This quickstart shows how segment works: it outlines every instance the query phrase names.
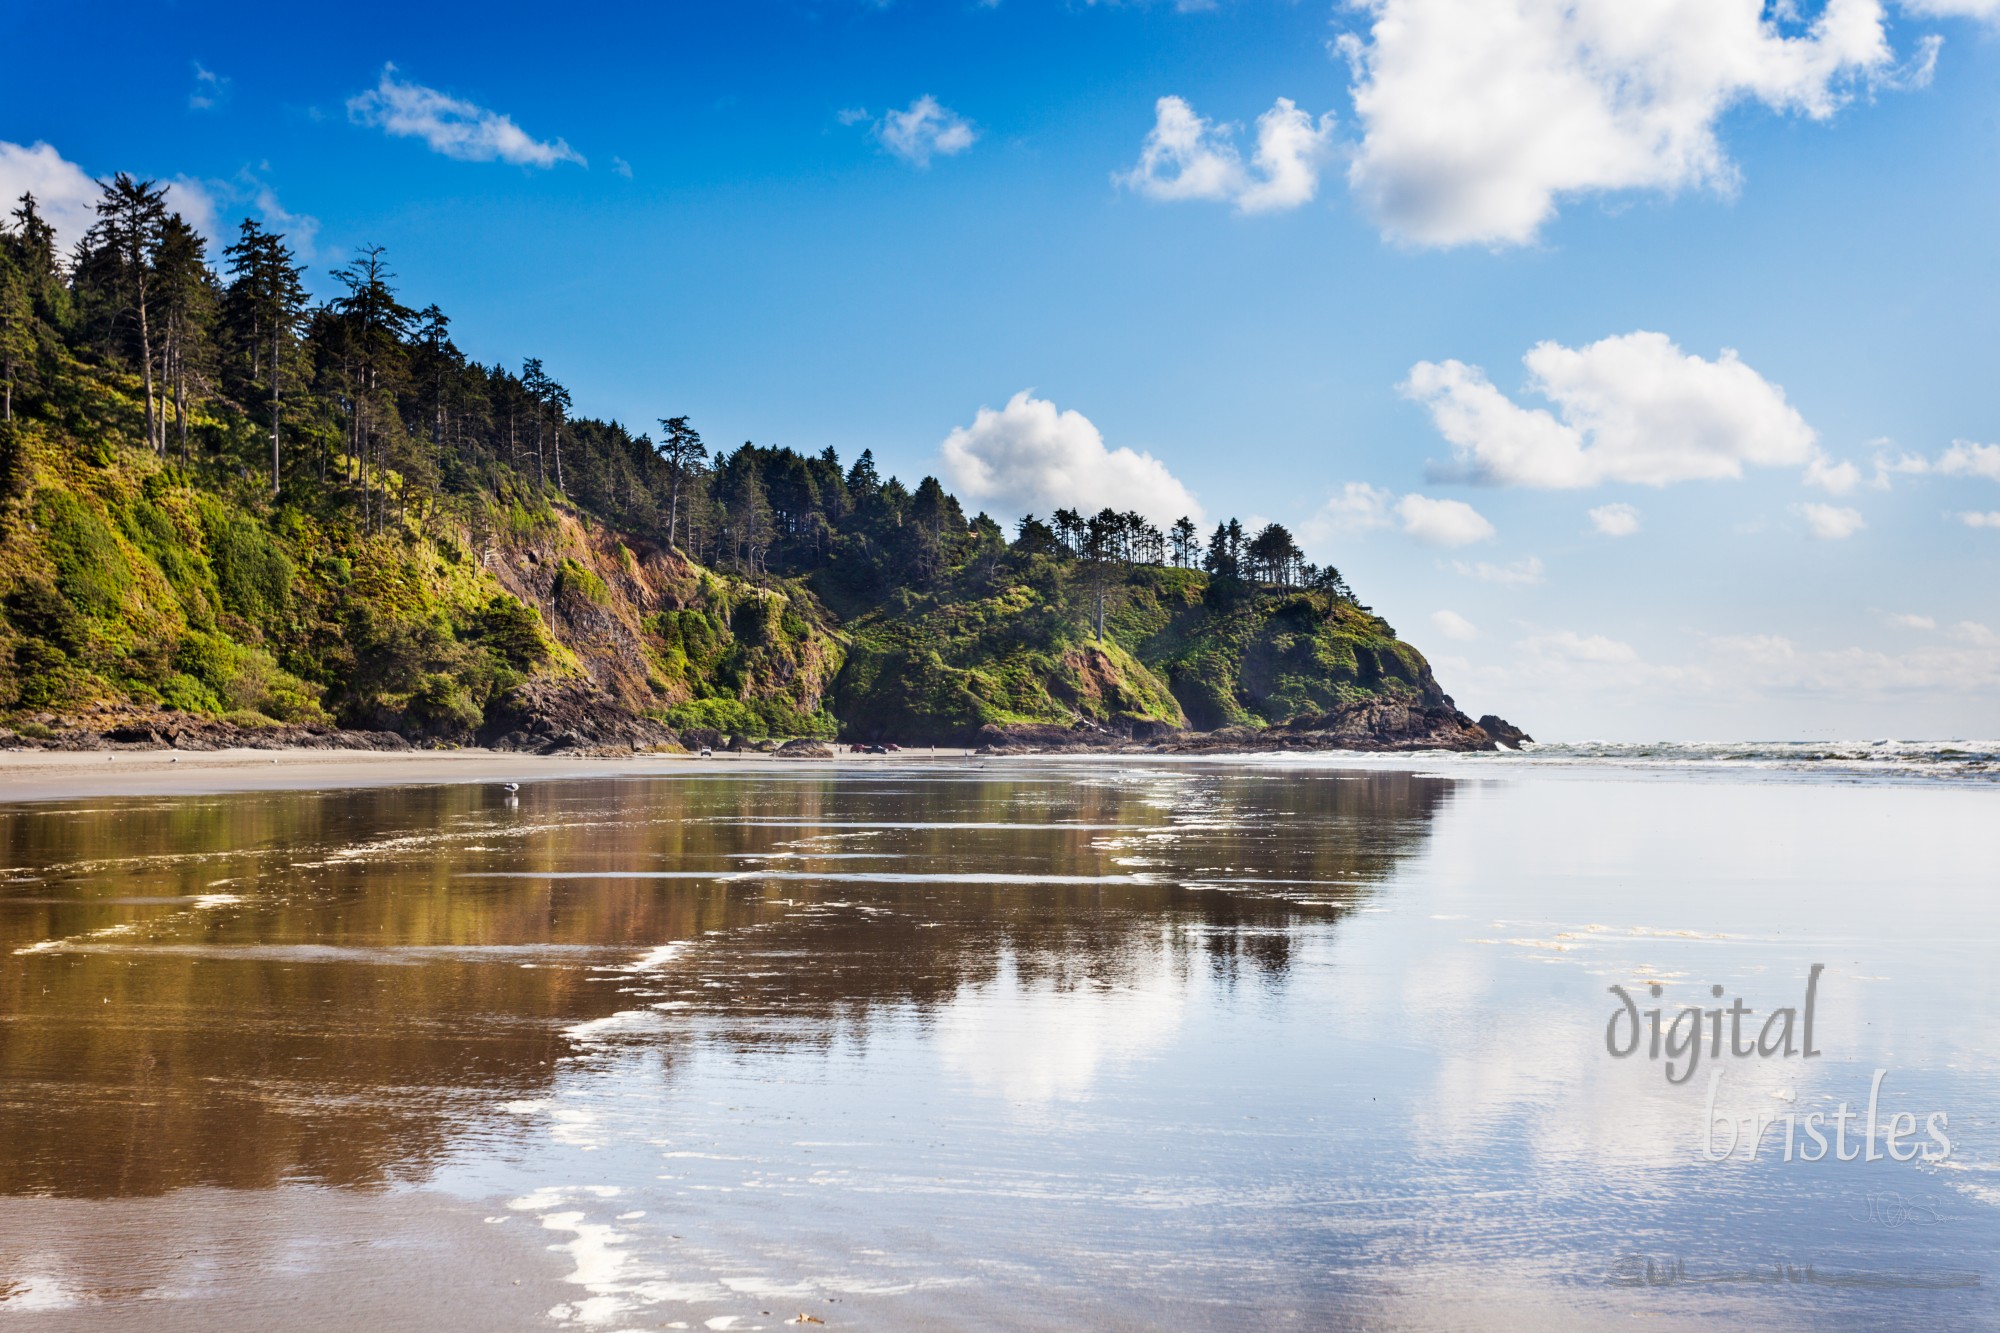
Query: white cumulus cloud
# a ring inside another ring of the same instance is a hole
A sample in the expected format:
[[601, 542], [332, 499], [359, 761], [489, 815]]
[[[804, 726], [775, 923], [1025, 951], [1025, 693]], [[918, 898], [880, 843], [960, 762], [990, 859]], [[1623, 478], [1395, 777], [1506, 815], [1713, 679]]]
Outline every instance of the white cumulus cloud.
[[1467, 503], [1412, 493], [1398, 498], [1393, 492], [1361, 482], [1349, 482], [1302, 525], [1302, 533], [1309, 541], [1320, 542], [1394, 527], [1417, 540], [1436, 546], [1454, 547], [1490, 539], [1497, 534], [1492, 524]]
[[1901, 628], [1924, 631], [1931, 631], [1937, 628], [1937, 621], [1932, 617], [1911, 613], [1897, 613], [1890, 616], [1891, 623]]
[[1098, 428], [1077, 410], [1063, 410], [1023, 389], [998, 410], [982, 407], [970, 426], [954, 429], [940, 446], [942, 471], [952, 489], [972, 502], [1007, 513], [1028, 512], [1044, 515], [1064, 507], [1090, 512], [1105, 507], [1138, 512], [1162, 526], [1184, 515], [1199, 520], [1203, 512], [1194, 497], [1160, 460], [1129, 448], [1108, 449]]
[[1804, 519], [1811, 536], [1823, 540], [1844, 540], [1867, 526], [1862, 515], [1856, 509], [1813, 503], [1794, 506], [1794, 511]]
[[[69, 251], [96, 220], [95, 206], [103, 191], [97, 180], [44, 141], [28, 147], [0, 140], [0, 215], [11, 215], [22, 193], [33, 193], [40, 213], [55, 229], [60, 247]], [[242, 208], [256, 212], [270, 227], [290, 234], [296, 251], [308, 255], [317, 220], [285, 211], [272, 188], [246, 170], [230, 181], [198, 179], [182, 175], [165, 180], [167, 210], [179, 213], [211, 243], [211, 261], [220, 259], [214, 249], [234, 237], [227, 219], [231, 210]]]
[[1844, 495], [1854, 490], [1861, 480], [1860, 469], [1850, 461], [1836, 461], [1816, 451], [1808, 460], [1802, 480], [1805, 485], [1816, 487], [1834, 495]]
[[1791, 2], [1768, 5], [1762, 0], [1359, 0], [1371, 19], [1366, 36], [1347, 35], [1339, 43], [1354, 71], [1353, 97], [1363, 136], [1349, 168], [1350, 184], [1389, 236], [1423, 246], [1526, 244], [1565, 199], [1608, 190], [1732, 189], [1738, 176], [1717, 136], [1717, 123], [1730, 108], [1748, 102], [1824, 120], [1841, 105], [1844, 85], [1859, 78], [1889, 78], [1893, 64], [1880, 0], [1831, 0], [1808, 22]]
[[1976, 528], [2000, 528], [2000, 510], [1989, 512], [1963, 512], [1958, 516], [1966, 526]]
[[55, 228], [60, 246], [68, 251], [95, 221], [94, 206], [101, 192], [96, 180], [46, 142], [38, 142], [29, 147], [0, 140], [0, 214], [11, 214], [23, 193], [33, 193], [42, 216]]
[[2000, 481], [2000, 445], [1976, 443], [1957, 439], [1936, 461], [1935, 470], [1943, 475], [1980, 477], [1989, 480]]
[[1892, 476], [1935, 474], [1958, 477], [1973, 477], [2000, 482], [2000, 446], [1958, 439], [1934, 459], [1905, 450], [1894, 456], [1879, 453], [1874, 460], [1875, 475], [1872, 484], [1879, 489], [1889, 489]]
[[1456, 641], [1471, 641], [1478, 637], [1478, 630], [1468, 619], [1456, 612], [1448, 609], [1443, 609], [1433, 613], [1430, 618], [1432, 623], [1443, 636]]
[[469, 161], [493, 161], [547, 168], [566, 161], [586, 166], [585, 159], [562, 139], [538, 140], [526, 133], [506, 115], [430, 87], [399, 79], [394, 64], [385, 64], [377, 86], [356, 95], [347, 102], [348, 117], [357, 124], [380, 129], [392, 136], [420, 138], [434, 151], [448, 157]]
[[1426, 544], [1445, 547], [1457, 547], [1492, 539], [1497, 534], [1493, 524], [1464, 501], [1439, 499], [1413, 493], [1405, 496], [1396, 504], [1395, 511], [1405, 533]]
[[1334, 116], [1329, 112], [1317, 120], [1282, 96], [1256, 121], [1256, 143], [1251, 160], [1246, 164], [1235, 142], [1236, 126], [1215, 124], [1197, 114], [1184, 98], [1165, 95], [1156, 101], [1156, 123], [1143, 142], [1138, 164], [1113, 180], [1154, 200], [1206, 200], [1232, 203], [1240, 213], [1253, 213], [1291, 209], [1311, 201], [1316, 196], [1321, 166], [1332, 151]]
[[1641, 528], [1640, 513], [1636, 507], [1625, 503], [1613, 503], [1590, 509], [1588, 513], [1594, 533], [1615, 538], [1636, 534]]
[[906, 110], [889, 112], [876, 123], [874, 131], [879, 142], [894, 155], [919, 168], [927, 168], [932, 158], [954, 155], [968, 150], [978, 137], [975, 127], [959, 114], [941, 105], [932, 95], [918, 97]]
[[1660, 485], [1683, 481], [1741, 477], [1744, 465], [1803, 465], [1815, 457], [1816, 434], [1775, 386], [1726, 349], [1714, 362], [1683, 351], [1662, 333], [1637, 331], [1573, 349], [1552, 341], [1540, 343], [1525, 356], [1530, 390], [1552, 402], [1556, 411], [1522, 406], [1496, 388], [1481, 369], [1453, 360], [1417, 363], [1399, 389], [1428, 409], [1437, 428], [1454, 447], [1459, 468], [1469, 479], [1495, 484], [1550, 488], [1584, 488], [1608, 481]]

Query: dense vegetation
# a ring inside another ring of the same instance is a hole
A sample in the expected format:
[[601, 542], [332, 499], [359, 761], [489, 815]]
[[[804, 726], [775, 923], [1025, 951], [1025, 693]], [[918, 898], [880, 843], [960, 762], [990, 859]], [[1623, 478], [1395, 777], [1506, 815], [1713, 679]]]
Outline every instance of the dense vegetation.
[[0, 709], [30, 734], [48, 718], [94, 709], [224, 716], [243, 726], [329, 721], [452, 742], [483, 735], [563, 689], [679, 727], [746, 733], [968, 738], [987, 724], [1091, 724], [1119, 731], [1275, 723], [1370, 695], [1439, 696], [1423, 660], [1353, 596], [1336, 571], [1309, 566], [1284, 528], [1219, 524], [1205, 541], [1186, 518], [1165, 529], [1117, 510], [1021, 517], [1008, 532], [986, 514], [969, 516], [932, 476], [909, 488], [873, 462], [750, 444], [712, 453], [686, 416], [662, 418], [656, 435], [573, 414], [570, 394], [538, 361], [482, 367], [457, 350], [444, 312], [407, 304], [379, 247], [332, 271], [334, 299], [314, 306], [286, 242], [248, 220], [219, 256], [173, 211], [164, 188], [120, 175], [105, 186], [96, 227], [66, 256], [28, 196], [0, 231]]

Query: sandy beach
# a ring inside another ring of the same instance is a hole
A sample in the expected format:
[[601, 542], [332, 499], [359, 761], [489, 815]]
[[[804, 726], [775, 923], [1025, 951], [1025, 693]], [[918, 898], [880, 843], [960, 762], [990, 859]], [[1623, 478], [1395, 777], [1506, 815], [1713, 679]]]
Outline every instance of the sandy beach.
[[884, 756], [842, 752], [834, 759], [780, 759], [761, 753], [718, 753], [710, 757], [656, 753], [623, 758], [545, 756], [464, 747], [456, 750], [386, 752], [309, 750], [277, 751], [243, 749], [200, 752], [156, 751], [0, 751], [0, 804], [117, 795], [193, 795], [233, 791], [264, 791], [375, 787], [413, 784], [542, 781], [566, 778], [690, 774], [706, 766], [728, 766], [732, 771], [825, 769], [830, 767], [965, 758], [960, 749], [911, 749]]

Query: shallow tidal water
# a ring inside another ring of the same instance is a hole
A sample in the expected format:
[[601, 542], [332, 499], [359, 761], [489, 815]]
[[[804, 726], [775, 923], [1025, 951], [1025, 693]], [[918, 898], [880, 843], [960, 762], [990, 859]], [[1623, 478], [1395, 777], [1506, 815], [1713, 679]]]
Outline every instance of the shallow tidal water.
[[[1676, 1328], [2000, 1327], [1999, 791], [1986, 783], [1826, 781], [1713, 769], [1689, 778], [1571, 763], [1425, 771], [1273, 759], [1257, 763], [993, 763], [532, 782], [514, 798], [482, 785], [83, 800], [0, 807], [0, 1328], [774, 1328], [804, 1319], [857, 1329]], [[1605, 1045], [1622, 986], [1641, 1008], [1801, 1009], [1814, 963], [1814, 1059], [1711, 1053], [1678, 1085], [1646, 1048], [1615, 1059]], [[1808, 1160], [1803, 1118], [1847, 1103], [1854, 1161]], [[1911, 1161], [1866, 1157], [1859, 1117], [1874, 1089], [1877, 1125], [1909, 1112]], [[1762, 1114], [1795, 1124], [1767, 1129], [1754, 1159], [1710, 1160], [1737, 1119]]]

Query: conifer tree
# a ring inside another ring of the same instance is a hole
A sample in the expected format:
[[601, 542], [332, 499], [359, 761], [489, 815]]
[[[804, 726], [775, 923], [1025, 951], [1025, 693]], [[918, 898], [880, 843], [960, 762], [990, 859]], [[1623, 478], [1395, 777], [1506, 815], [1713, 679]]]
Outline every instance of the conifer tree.
[[248, 389], [262, 397], [268, 408], [272, 494], [279, 492], [283, 474], [281, 429], [286, 379], [297, 375], [300, 329], [307, 303], [302, 273], [282, 235], [272, 234], [247, 218], [241, 224], [239, 240], [224, 249], [233, 277], [224, 302], [224, 323], [237, 345], [238, 357], [248, 361]]
[[154, 289], [158, 308], [163, 396], [172, 397], [178, 452], [187, 457], [191, 388], [198, 391], [211, 370], [216, 299], [213, 276], [207, 266], [206, 242], [178, 212], [165, 219], [155, 262]]
[[669, 548], [674, 547], [683, 498], [690, 479], [707, 459], [707, 451], [698, 432], [693, 429], [687, 416], [659, 420], [664, 434], [657, 454], [667, 466], [669, 475], [669, 522], [667, 540]]
[[86, 255], [98, 261], [90, 265], [92, 273], [101, 274], [114, 326], [129, 315], [134, 321], [145, 394], [144, 422], [148, 445], [158, 452], [165, 451], [162, 418], [156, 407], [154, 349], [151, 302], [155, 262], [166, 221], [166, 188], [152, 181], [140, 181], [121, 171], [105, 186], [96, 206], [97, 220], [82, 243]]
[[0, 420], [12, 421], [15, 382], [23, 367], [32, 357], [35, 349], [33, 304], [30, 298], [28, 278], [15, 259], [12, 245], [0, 245]]

